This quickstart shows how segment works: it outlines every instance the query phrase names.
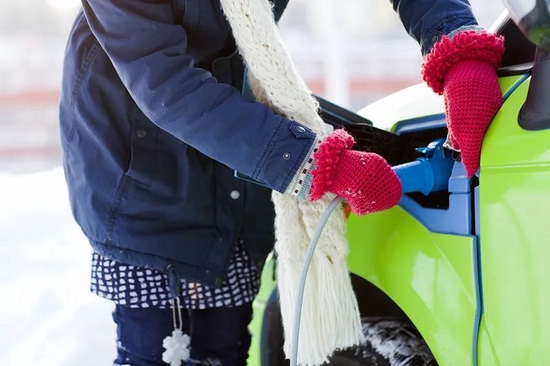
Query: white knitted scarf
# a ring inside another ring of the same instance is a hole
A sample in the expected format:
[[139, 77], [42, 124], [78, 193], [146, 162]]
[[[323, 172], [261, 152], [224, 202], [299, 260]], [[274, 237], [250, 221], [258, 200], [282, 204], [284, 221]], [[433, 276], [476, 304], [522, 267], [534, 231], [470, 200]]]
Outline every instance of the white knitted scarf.
[[[305, 366], [323, 364], [335, 350], [358, 344], [363, 338], [357, 302], [351, 284], [346, 261], [349, 247], [344, 236], [345, 220], [343, 210], [337, 209], [331, 216], [321, 237], [311, 264], [305, 291], [300, 333], [298, 363]], [[230, 24], [240, 52], [248, 68], [249, 82], [256, 99], [281, 115], [304, 124], [323, 138], [323, 122], [318, 113], [318, 104], [303, 80], [298, 74], [281, 38], [273, 17], [271, 5], [267, 0], [221, 0], [223, 10]], [[285, 354], [289, 357], [292, 326], [294, 319], [294, 309], [300, 272], [307, 248], [319, 219], [334, 196], [328, 195], [316, 202], [299, 202], [295, 197], [274, 192], [272, 196], [276, 213], [275, 226], [276, 242], [275, 247], [278, 257], [277, 278], [285, 337]]]

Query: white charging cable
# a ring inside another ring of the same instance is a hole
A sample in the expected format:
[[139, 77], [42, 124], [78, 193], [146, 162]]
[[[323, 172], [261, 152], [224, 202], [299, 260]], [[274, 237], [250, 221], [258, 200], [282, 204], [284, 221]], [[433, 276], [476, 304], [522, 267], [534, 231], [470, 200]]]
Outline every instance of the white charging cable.
[[339, 196], [333, 199], [321, 217], [309, 245], [304, 261], [301, 272], [295, 306], [295, 311], [294, 322], [292, 332], [290, 366], [297, 366], [297, 362], [299, 341], [299, 334], [301, 318], [303, 299], [307, 276], [312, 257], [322, 232], [328, 219], [334, 210], [345, 198]]

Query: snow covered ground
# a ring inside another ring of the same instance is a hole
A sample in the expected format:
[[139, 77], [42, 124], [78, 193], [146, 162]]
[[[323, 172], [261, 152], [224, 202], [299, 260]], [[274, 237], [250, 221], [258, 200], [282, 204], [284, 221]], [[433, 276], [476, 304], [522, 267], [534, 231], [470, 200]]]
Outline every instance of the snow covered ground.
[[79, 229], [72, 219], [68, 202], [63, 174], [61, 168], [29, 174], [18, 174], [0, 173], [0, 366], [30, 366], [34, 365], [49, 366], [87, 366], [110, 365], [115, 356], [115, 328], [111, 318], [112, 304], [89, 293], [90, 249]]

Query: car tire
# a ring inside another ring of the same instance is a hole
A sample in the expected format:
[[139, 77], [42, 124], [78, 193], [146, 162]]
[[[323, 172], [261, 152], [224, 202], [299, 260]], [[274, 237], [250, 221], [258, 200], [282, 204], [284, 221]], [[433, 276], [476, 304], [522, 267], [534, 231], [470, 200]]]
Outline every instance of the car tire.
[[428, 347], [414, 326], [406, 320], [384, 317], [371, 317], [362, 319], [363, 331], [366, 340], [361, 344], [345, 350], [337, 351], [330, 359], [328, 365], [333, 366], [436, 366], [437, 364], [433, 356]]

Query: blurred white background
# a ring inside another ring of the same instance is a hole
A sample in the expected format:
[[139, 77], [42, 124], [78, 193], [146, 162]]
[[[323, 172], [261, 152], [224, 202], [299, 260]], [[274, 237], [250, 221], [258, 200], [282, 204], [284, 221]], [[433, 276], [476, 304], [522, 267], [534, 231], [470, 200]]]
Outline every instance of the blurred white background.
[[[388, 0], [292, 0], [280, 25], [290, 52], [299, 70], [313, 91], [352, 110], [356, 110], [368, 103], [403, 87], [420, 82], [419, 66], [421, 61], [419, 46], [406, 33]], [[76, 0], [20, 0], [0, 2], [0, 171], [18, 172], [48, 168], [59, 164], [60, 153], [57, 126], [57, 104], [62, 57], [68, 31], [80, 3]], [[503, 8], [501, 0], [471, 0], [473, 9], [482, 25], [489, 26]]]
[[[80, 3], [76, 0], [1, 0], [0, 5], [0, 288], [0, 365], [85, 366], [109, 365], [114, 355], [114, 327], [110, 318], [111, 305], [106, 301], [98, 299], [88, 293], [89, 248], [70, 216], [61, 167], [57, 112], [62, 58], [67, 34]], [[314, 92], [353, 110], [401, 88], [420, 82], [420, 52], [418, 44], [408, 36], [387, 0], [292, 0], [280, 26], [285, 40], [298, 69]], [[481, 25], [488, 27], [503, 9], [502, 0], [470, 0]]]

